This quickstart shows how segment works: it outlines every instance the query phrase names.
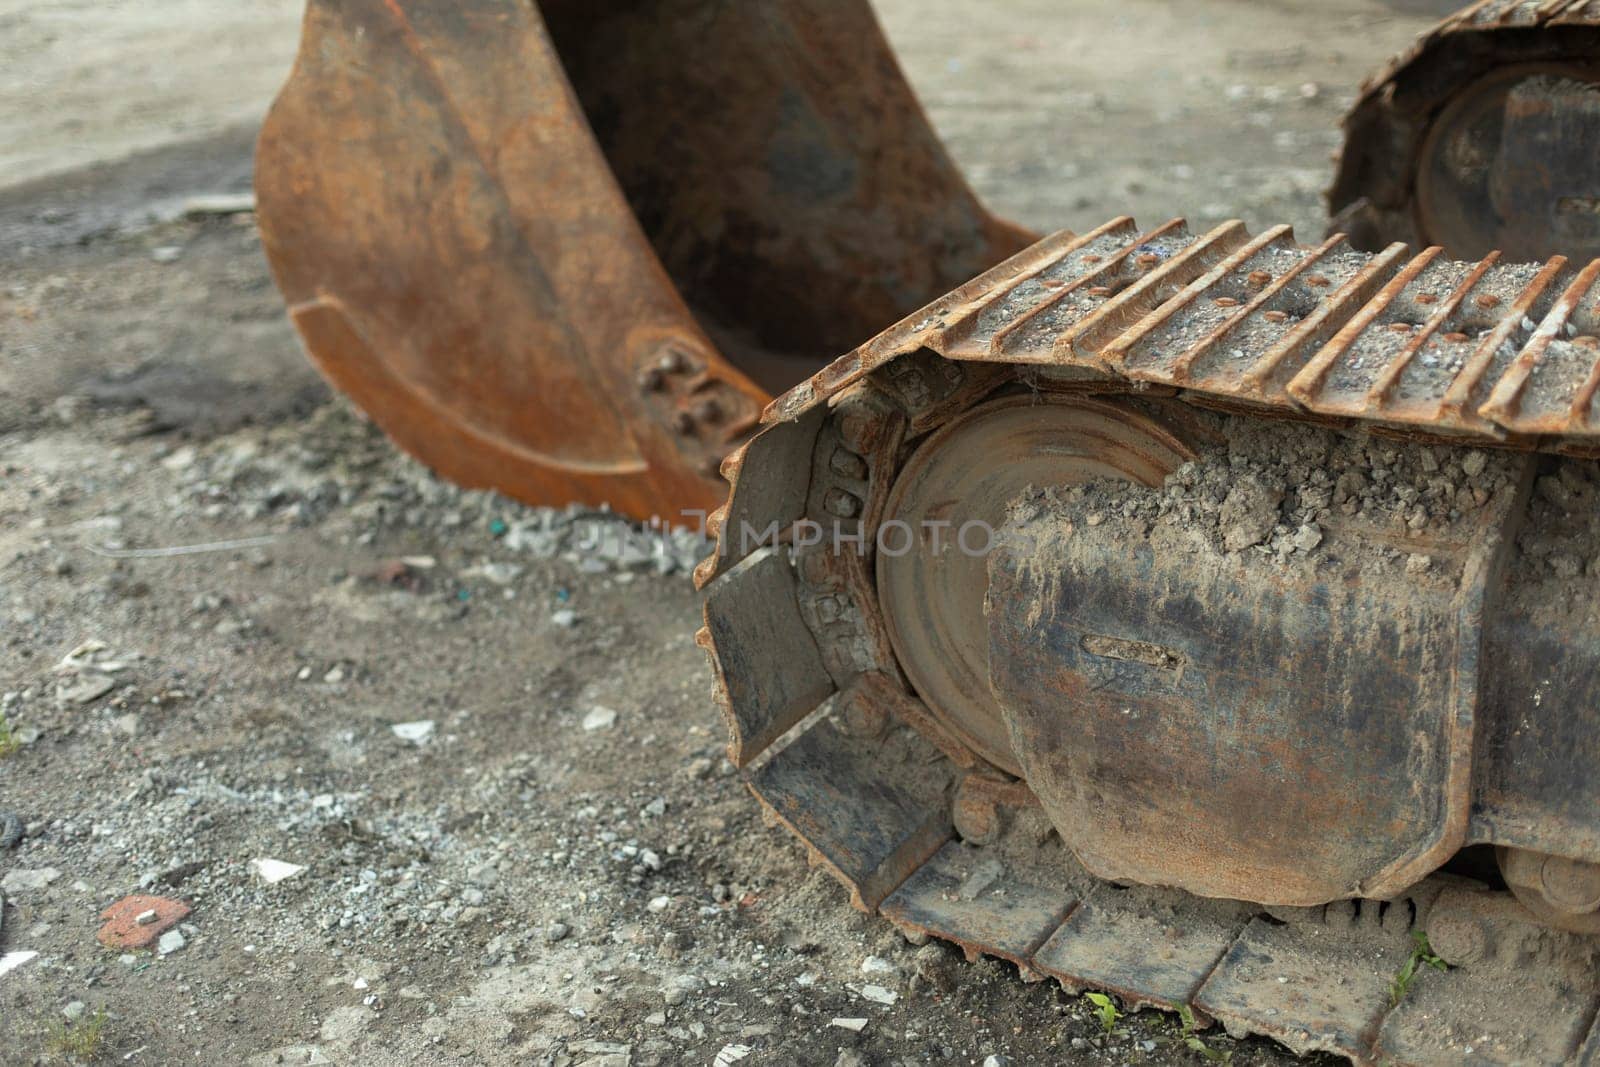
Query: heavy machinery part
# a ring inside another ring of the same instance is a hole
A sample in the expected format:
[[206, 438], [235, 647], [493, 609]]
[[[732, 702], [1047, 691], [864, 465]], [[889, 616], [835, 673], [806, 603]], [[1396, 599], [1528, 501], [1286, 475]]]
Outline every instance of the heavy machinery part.
[[[1584, 554], [1600, 493], [1591, 405], [1600, 374], [1600, 264], [1454, 263], [1433, 250], [1356, 253], [1336, 238], [1307, 249], [1281, 227], [1254, 238], [1234, 222], [1197, 237], [1176, 221], [1145, 232], [1122, 218], [1088, 234], [1050, 236], [883, 333], [772, 402], [760, 433], [724, 462], [731, 495], [708, 522], [718, 550], [695, 574], [707, 594], [703, 631], [735, 763], [770, 816], [790, 828], [864, 909], [1078, 989], [1110, 989], [1131, 1006], [1190, 1007], [1198, 1017], [1363, 1063], [1550, 1062], [1600, 1055], [1598, 942], [1587, 933], [1589, 871], [1600, 861], [1600, 744], [1591, 713], [1600, 703], [1600, 572]], [[1250, 435], [1313, 434], [1397, 457], [1348, 469], [1388, 485], [1402, 460], [1441, 474], [1418, 495], [1327, 517], [1323, 555], [1291, 565], [1278, 547], [1296, 538], [1273, 500], [1261, 548], [1202, 552], [1178, 509], [1158, 521], [1146, 505], [1226, 446]], [[1439, 938], [1456, 967], [1398, 998], [1392, 985], [1421, 931]], [[1444, 868], [1495, 846], [1515, 896]], [[1083, 510], [1106, 475], [1150, 486], [1097, 510]], [[995, 539], [964, 547], [957, 534], [969, 522]], [[1540, 882], [1520, 874], [1536, 853]]]
[[311, 0], [296, 66], [261, 131], [256, 183], [265, 252], [311, 358], [402, 446], [451, 479], [535, 502], [608, 504], [634, 517], [667, 516], [718, 500], [717, 462], [751, 430], [766, 396], [816, 370], [823, 354], [857, 342], [1024, 245], [1031, 237], [989, 215], [970, 192], [925, 119], [865, 1], [730, 4], [706, 0], [509, 3], [481, 0]]
[[1510, 259], [1540, 259], [1559, 252], [1582, 258], [1600, 256], [1600, 35], [1600, 3], [1595, 0], [1480, 0], [1443, 22], [1365, 84], [1344, 124], [1345, 142], [1329, 198], [1333, 231], [1349, 233], [1356, 247], [1374, 251], [1389, 241], [1442, 245], [1455, 258], [1475, 259], [1498, 247]]

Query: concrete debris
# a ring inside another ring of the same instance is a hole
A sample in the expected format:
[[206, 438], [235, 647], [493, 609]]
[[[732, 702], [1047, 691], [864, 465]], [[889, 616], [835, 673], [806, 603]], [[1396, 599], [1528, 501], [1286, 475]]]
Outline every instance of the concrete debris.
[[888, 960], [878, 956], [868, 956], [861, 962], [860, 969], [862, 974], [870, 976], [898, 977], [900, 970], [895, 964]]
[[92, 672], [88, 672], [62, 681], [57, 685], [57, 699], [62, 705], [75, 704], [81, 705], [91, 703], [115, 688], [117, 682], [109, 675]]
[[251, 862], [252, 870], [263, 883], [272, 885], [297, 876], [305, 871], [307, 867], [270, 858], [258, 858]]
[[862, 998], [871, 1002], [886, 1005], [893, 1005], [898, 1001], [898, 994], [893, 991], [880, 985], [869, 984], [860, 988], [859, 994]]
[[436, 724], [432, 719], [412, 722], [395, 724], [390, 728], [397, 738], [420, 746], [430, 741], [434, 735]]
[[836, 1017], [831, 1020], [830, 1025], [836, 1027], [858, 1033], [864, 1030], [870, 1020], [865, 1018], [853, 1017]]
[[0, 977], [22, 966], [34, 959], [39, 955], [37, 951], [16, 951], [0, 955]]
[[21, 842], [25, 832], [25, 825], [19, 815], [11, 812], [0, 812], [0, 851], [4, 851], [14, 847]]
[[184, 217], [224, 216], [254, 212], [256, 208], [256, 199], [252, 192], [242, 193], [215, 193], [198, 195], [187, 198], [183, 203], [181, 212]]
[[8, 894], [33, 892], [43, 890], [60, 877], [61, 872], [54, 868], [41, 868], [37, 869], [14, 869], [0, 879], [0, 889]]
[[582, 721], [582, 727], [585, 732], [592, 732], [611, 729], [615, 724], [618, 718], [618, 711], [602, 706], [594, 706], [585, 716]]

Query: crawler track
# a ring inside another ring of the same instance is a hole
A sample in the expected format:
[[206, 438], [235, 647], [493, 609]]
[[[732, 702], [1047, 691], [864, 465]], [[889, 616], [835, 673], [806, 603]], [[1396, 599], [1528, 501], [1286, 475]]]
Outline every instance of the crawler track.
[[[1006, 389], [1075, 398], [1085, 436], [1121, 446], [1119, 425], [1150, 399], [1393, 434], [1402, 439], [1591, 455], [1600, 441], [1593, 405], [1600, 373], [1600, 264], [1451, 262], [1435, 251], [1358, 253], [1336, 238], [1315, 247], [1297, 246], [1286, 227], [1253, 236], [1235, 222], [1196, 237], [1178, 220], [1145, 232], [1121, 218], [1087, 235], [1055, 234], [924, 309], [773, 402], [759, 434], [723, 463], [732, 493], [709, 522], [719, 550], [696, 571], [708, 601], [700, 642], [711, 657], [734, 760], [763, 807], [847, 887], [853, 903], [908, 930], [1015, 963], [1025, 979], [1054, 978], [1070, 989], [1110, 989], [1130, 1005], [1191, 1009], [1237, 1033], [1264, 1033], [1297, 1051], [1330, 1050], [1358, 1063], [1600, 1063], [1599, 995], [1589, 941], [1541, 928], [1505, 894], [1437, 873], [1392, 898], [1277, 910], [1095, 881], [1050, 832], [1024, 783], [924, 703], [899, 659], [869, 551], [835, 551], [838, 540], [871, 546], [914, 444]], [[1458, 969], [1426, 973], [1397, 1005], [1390, 989], [1420, 929]], [[800, 535], [805, 523], [834, 530], [834, 543]]]
[[1344, 123], [1345, 144], [1328, 198], [1334, 229], [1349, 233], [1358, 246], [1373, 249], [1390, 240], [1444, 244], [1454, 256], [1474, 256], [1494, 246], [1523, 257], [1562, 251], [1592, 256], [1600, 253], [1600, 230], [1593, 211], [1599, 192], [1594, 165], [1600, 122], [1600, 3], [1595, 0], [1480, 0], [1440, 23], [1365, 83]]

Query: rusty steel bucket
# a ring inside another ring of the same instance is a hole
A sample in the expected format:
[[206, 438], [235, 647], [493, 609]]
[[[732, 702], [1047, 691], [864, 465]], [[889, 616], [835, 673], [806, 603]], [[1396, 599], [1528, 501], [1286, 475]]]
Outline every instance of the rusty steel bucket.
[[707, 0], [542, 0], [310, 0], [298, 59], [259, 136], [256, 182], [264, 249], [305, 346], [318, 367], [404, 448], [449, 479], [535, 503], [608, 504], [627, 515], [670, 517], [719, 502], [718, 463], [751, 431], [768, 396], [1027, 244], [1031, 236], [985, 211], [936, 137], [864, 0], [778, 0], [754, 5]]

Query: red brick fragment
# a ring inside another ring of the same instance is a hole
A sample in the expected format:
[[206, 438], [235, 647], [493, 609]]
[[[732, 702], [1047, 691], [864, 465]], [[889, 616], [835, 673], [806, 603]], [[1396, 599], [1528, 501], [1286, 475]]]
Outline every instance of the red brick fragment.
[[[152, 896], [134, 895], [122, 899], [105, 910], [101, 915], [104, 923], [97, 935], [98, 941], [107, 948], [118, 950], [131, 950], [152, 947], [162, 934], [190, 915], [192, 909], [182, 901]], [[139, 915], [149, 911], [155, 912], [154, 921], [140, 926], [137, 921]]]

